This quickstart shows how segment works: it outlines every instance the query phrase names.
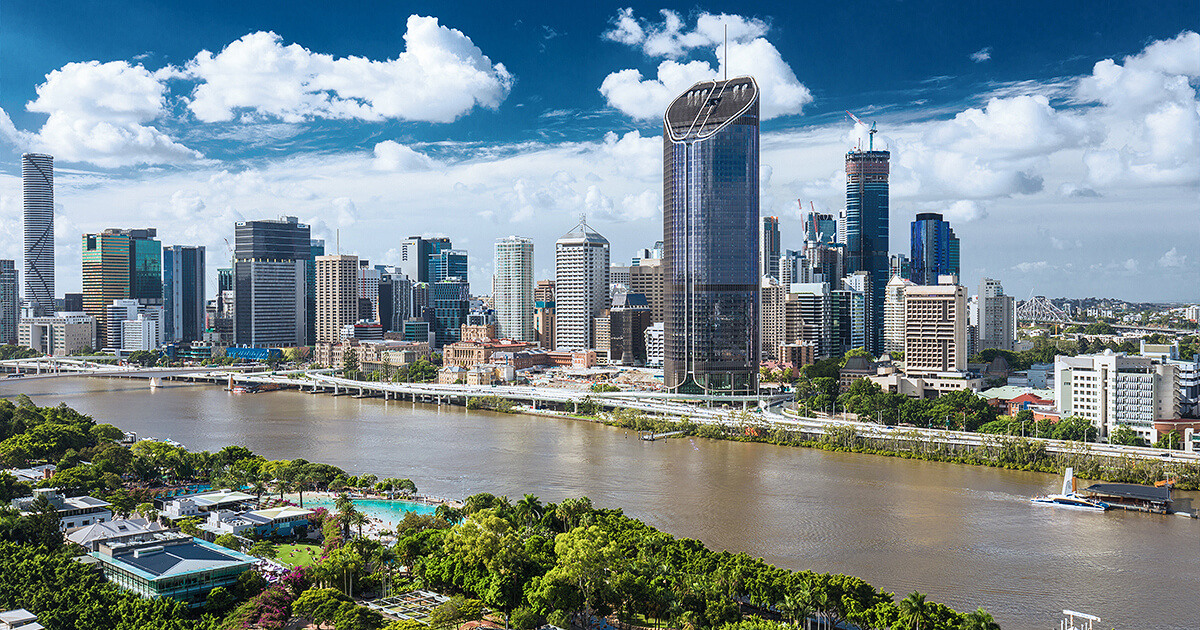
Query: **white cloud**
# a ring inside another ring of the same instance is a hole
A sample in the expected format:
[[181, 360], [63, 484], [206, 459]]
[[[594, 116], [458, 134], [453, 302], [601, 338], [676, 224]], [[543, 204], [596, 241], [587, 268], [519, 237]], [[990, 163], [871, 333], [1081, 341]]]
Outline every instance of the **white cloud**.
[[1158, 261], [1158, 266], [1165, 268], [1180, 268], [1185, 266], [1187, 261], [1188, 255], [1180, 254], [1174, 246], [1164, 254]]
[[985, 47], [969, 55], [970, 59], [976, 63], [982, 63], [991, 59], [991, 47]]
[[215, 54], [202, 50], [179, 74], [199, 81], [188, 106], [201, 121], [231, 121], [241, 109], [291, 122], [320, 118], [373, 120], [394, 119], [449, 123], [477, 106], [494, 109], [505, 99], [514, 80], [502, 63], [494, 64], [463, 32], [439, 25], [437, 18], [412, 15], [407, 19], [406, 48], [393, 60], [377, 61], [355, 56], [336, 58], [331, 55], [313, 52], [297, 44], [283, 45], [280, 37], [271, 31], [247, 34]]
[[[689, 30], [676, 12], [663, 10], [661, 24], [636, 19], [630, 9], [623, 9], [615, 19], [613, 29], [603, 34], [607, 39], [631, 46], [638, 46], [648, 58], [667, 57], [659, 65], [655, 76], [646, 78], [638, 69], [624, 69], [609, 74], [599, 88], [609, 105], [634, 118], [649, 119], [660, 117], [672, 99], [696, 82], [724, 77], [727, 58], [730, 76], [752, 75], [760, 87], [760, 114], [763, 119], [801, 113], [804, 106], [812, 101], [812, 94], [799, 80], [773, 44], [763, 37], [770, 27], [762, 20], [734, 15], [701, 13], [697, 18], [695, 27]], [[706, 59], [681, 60], [685, 55], [698, 54]], [[725, 44], [723, 29], [729, 25], [728, 51]]]
[[925, 135], [926, 144], [948, 150], [981, 153], [985, 151], [992, 156], [1015, 157], [1045, 154], [1064, 149], [1094, 144], [1103, 138], [1103, 131], [1096, 122], [1081, 116], [1059, 112], [1050, 106], [1048, 97], [1042, 95], [1023, 95], [1010, 98], [992, 98], [983, 109], [970, 108], [956, 115], [953, 120], [935, 124]]
[[1044, 261], [1028, 262], [1023, 262], [1013, 266], [1013, 269], [1022, 273], [1028, 273], [1038, 271], [1042, 271], [1048, 269], [1050, 266], [1048, 262], [1043, 260]]
[[157, 128], [148, 124], [165, 113], [165, 86], [159, 78], [140, 65], [133, 66], [124, 61], [92, 62], [70, 63], [47, 75], [45, 83], [37, 87], [37, 98], [27, 104], [27, 110], [50, 115], [39, 132], [26, 138], [37, 148], [53, 154], [60, 160], [71, 162], [87, 162], [106, 167], [133, 165], [189, 162], [201, 158], [200, 154], [176, 142]]
[[374, 157], [372, 164], [374, 169], [385, 171], [405, 171], [424, 170], [436, 167], [440, 164], [428, 156], [418, 152], [409, 147], [391, 140], [387, 140], [376, 144], [373, 151]]

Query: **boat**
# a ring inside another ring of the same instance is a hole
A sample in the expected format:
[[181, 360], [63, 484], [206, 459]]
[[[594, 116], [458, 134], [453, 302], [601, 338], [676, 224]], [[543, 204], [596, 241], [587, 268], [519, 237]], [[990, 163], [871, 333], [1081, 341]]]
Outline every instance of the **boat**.
[[1061, 493], [1038, 496], [1031, 499], [1033, 503], [1045, 504], [1074, 509], [1093, 511], [1106, 511], [1110, 506], [1105, 502], [1078, 495], [1075, 490], [1075, 479], [1073, 473], [1073, 468], [1066, 468]]

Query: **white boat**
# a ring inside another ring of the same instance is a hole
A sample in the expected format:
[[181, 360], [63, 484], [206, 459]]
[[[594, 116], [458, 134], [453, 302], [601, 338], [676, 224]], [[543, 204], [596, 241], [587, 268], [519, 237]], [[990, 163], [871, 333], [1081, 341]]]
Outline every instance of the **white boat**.
[[1078, 495], [1075, 490], [1075, 479], [1073, 473], [1073, 468], [1066, 468], [1061, 494], [1044, 495], [1032, 498], [1031, 502], [1042, 504], [1046, 504], [1073, 509], [1093, 511], [1106, 511], [1110, 506], [1106, 503]]

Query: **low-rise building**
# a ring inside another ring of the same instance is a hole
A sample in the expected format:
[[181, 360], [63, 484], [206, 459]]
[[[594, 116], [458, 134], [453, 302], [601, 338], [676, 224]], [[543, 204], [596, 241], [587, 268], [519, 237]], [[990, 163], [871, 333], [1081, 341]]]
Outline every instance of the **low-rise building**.
[[532, 348], [535, 344], [507, 339], [488, 339], [486, 340], [462, 341], [446, 345], [443, 349], [443, 365], [469, 368], [490, 361], [492, 356], [495, 352], [515, 352]]
[[1076, 416], [1089, 420], [1105, 438], [1122, 425], [1126, 425], [1144, 439], [1153, 443], [1159, 437], [1154, 426], [1155, 421], [1179, 418], [1178, 392], [1175, 367], [1153, 357], [1131, 356], [1107, 350], [1103, 353], [1077, 356], [1057, 356], [1055, 362], [1055, 399], [1063, 417]]
[[107, 580], [122, 589], [150, 598], [168, 597], [184, 603], [194, 608], [203, 606], [209, 592], [218, 587], [232, 587], [240, 575], [252, 567], [256, 558], [176, 532], [161, 532], [152, 535], [147, 540], [102, 543], [88, 555], [98, 561]]
[[56, 470], [56, 466], [52, 464], [42, 464], [26, 468], [16, 468], [3, 471], [14, 476], [20, 482], [32, 484], [36, 484], [51, 477]]
[[256, 501], [256, 496], [232, 490], [225, 489], [216, 491], [207, 492], [170, 499], [162, 502], [161, 515], [170, 519], [174, 520], [201, 515], [208, 512], [217, 510], [244, 509]]
[[886, 391], [903, 394], [915, 398], [935, 398], [941, 395], [961, 390], [980, 391], [984, 382], [982, 378], [967, 372], [946, 372], [940, 373], [924, 372], [917, 374], [907, 374], [893, 367], [879, 367], [876, 375], [867, 377]]
[[303, 536], [307, 534], [310, 519], [314, 511], [292, 506], [283, 506], [274, 508], [260, 510], [240, 511], [216, 510], [208, 512], [206, 521], [199, 525], [200, 529], [211, 534], [214, 538], [228, 533], [241, 536], [282, 537]]
[[37, 616], [27, 610], [22, 608], [0, 611], [0, 630], [44, 630], [44, 626], [37, 622]]
[[112, 520], [112, 514], [108, 502], [89, 496], [65, 497], [55, 488], [39, 488], [33, 490], [33, 496], [14, 499], [10, 504], [24, 515], [30, 513], [36, 508], [35, 503], [39, 497], [44, 497], [56, 508], [60, 522], [60, 529], [64, 531]]
[[82, 313], [61, 312], [54, 316], [21, 318], [18, 325], [18, 344], [52, 356], [67, 356], [84, 349], [93, 349], [96, 335], [96, 317]]
[[97, 551], [101, 543], [117, 543], [148, 539], [154, 534], [167, 530], [164, 526], [155, 521], [149, 521], [144, 518], [135, 518], [131, 519], [119, 519], [106, 522], [100, 522], [74, 529], [66, 535], [67, 540], [91, 551]]

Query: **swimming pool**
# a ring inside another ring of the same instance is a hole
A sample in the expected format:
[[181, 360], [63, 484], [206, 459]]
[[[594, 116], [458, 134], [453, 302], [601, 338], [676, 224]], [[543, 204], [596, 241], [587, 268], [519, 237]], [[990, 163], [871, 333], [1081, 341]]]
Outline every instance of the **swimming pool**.
[[[368, 516], [380, 519], [393, 524], [403, 520], [405, 513], [414, 512], [418, 514], [433, 514], [436, 510], [435, 506], [403, 500], [357, 499], [352, 501], [358, 509]], [[304, 497], [304, 508], [324, 507], [331, 512], [336, 512], [335, 501], [324, 497]], [[295, 501], [295, 497], [288, 497]]]

